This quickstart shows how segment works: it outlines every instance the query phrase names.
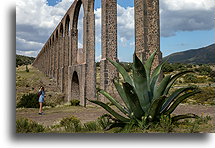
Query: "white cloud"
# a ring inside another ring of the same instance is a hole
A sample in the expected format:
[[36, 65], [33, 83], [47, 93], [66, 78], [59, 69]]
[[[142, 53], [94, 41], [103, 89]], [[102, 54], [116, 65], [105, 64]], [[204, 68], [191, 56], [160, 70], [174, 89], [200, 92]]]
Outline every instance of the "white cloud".
[[78, 48], [83, 48], [83, 43], [82, 45], [79, 41], [78, 43]]
[[100, 61], [102, 56], [100, 55], [98, 56], [96, 56], [95, 59], [96, 62]]
[[129, 45], [131, 46], [135, 46], [135, 42], [130, 42]]
[[17, 13], [16, 22], [18, 24], [26, 24], [35, 26], [43, 28], [50, 28], [54, 29], [54, 27], [58, 24], [60, 20], [67, 10], [74, 0], [63, 0], [55, 6], [48, 6], [47, 1], [45, 0], [17, 0], [16, 7], [16, 15]]
[[38, 51], [24, 51], [16, 50], [16, 54], [21, 55], [23, 55], [31, 57], [36, 57], [38, 55]]
[[95, 15], [95, 36], [96, 34], [95, 38], [97, 44], [98, 42], [100, 45], [101, 41], [101, 24], [102, 26], [101, 19], [101, 8], [98, 8], [94, 11]]
[[134, 37], [134, 7], [129, 7], [125, 8], [121, 7], [123, 6], [117, 5], [117, 19], [118, 23], [117, 21], [118, 33], [119, 37], [122, 42], [125, 41], [132, 40]]
[[161, 1], [161, 11], [160, 9], [161, 15], [161, 36], [167, 37], [176, 35], [176, 32], [183, 31], [207, 30], [210, 30], [214, 28], [214, 20], [213, 22], [214, 16], [214, 9], [213, 11], [214, 5], [214, 1], [212, 0], [165, 0]]
[[64, 15], [67, 10], [74, 0], [63, 0], [56, 5], [54, 6], [50, 6], [47, 4], [47, 0], [17, 0], [16, 3], [16, 49], [18, 50], [27, 51], [27, 50], [31, 52], [21, 52], [24, 54], [34, 53], [35, 50], [39, 51], [42, 47], [42, 46], [46, 41], [47, 40], [54, 29], [58, 24]]
[[202, 10], [209, 10], [213, 8], [214, 6], [214, 1], [212, 0], [162, 0], [162, 3], [164, 3], [167, 9], [170, 10], [174, 11], [178, 11], [183, 10], [181, 11], [190, 10], [188, 11], [193, 10], [191, 11], [199, 10], [197, 11]]
[[41, 43], [36, 42], [32, 41], [27, 41], [27, 40], [16, 37], [16, 43], [18, 50], [23, 51], [34, 51], [42, 48], [43, 46], [43, 44]]
[[[56, 26], [60, 21], [64, 15], [67, 10], [71, 5], [74, 0], [63, 0], [54, 6], [48, 6], [47, 1], [45, 0], [17, 0], [16, 7], [16, 34], [17, 50], [28, 51], [39, 51], [50, 35]], [[213, 0], [160, 0], [161, 26], [161, 36], [167, 37], [170, 36], [174, 36], [176, 32], [183, 31], [209, 30], [214, 28], [214, 4]], [[117, 12], [118, 26], [118, 38], [120, 42], [119, 45], [123, 45], [128, 46], [134, 45], [134, 7], [129, 7], [125, 8], [119, 5], [117, 6], [118, 14]], [[101, 43], [101, 8], [97, 8], [95, 11], [95, 31], [96, 35], [95, 37], [97, 46], [99, 47]], [[80, 17], [78, 29], [79, 29], [79, 47], [83, 47], [83, 9], [80, 13]]]

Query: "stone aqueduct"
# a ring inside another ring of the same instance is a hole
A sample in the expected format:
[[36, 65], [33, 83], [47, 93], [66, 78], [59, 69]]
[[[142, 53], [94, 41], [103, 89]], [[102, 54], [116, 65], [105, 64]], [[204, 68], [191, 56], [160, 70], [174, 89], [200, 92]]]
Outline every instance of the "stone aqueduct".
[[[96, 76], [95, 53], [95, 27], [94, 4], [94, 0], [75, 0], [51, 35], [34, 61], [33, 66], [37, 68], [56, 81], [56, 85], [64, 92], [68, 100], [75, 99], [80, 99], [81, 105], [86, 105], [87, 103], [86, 99], [96, 99]], [[135, 12], [135, 51], [139, 58], [140, 58], [144, 61], [149, 55], [149, 54], [158, 49], [156, 59], [154, 63], [156, 65], [161, 61], [160, 42], [159, 8], [159, 0], [134, 0]], [[117, 96], [113, 86], [112, 79], [118, 75], [116, 69], [107, 61], [107, 57], [118, 62], [117, 55], [117, 0], [102, 0], [102, 6], [102, 58], [100, 62], [100, 87], [113, 95]], [[83, 48], [81, 53], [78, 48], [78, 18], [81, 6], [82, 4], [84, 10], [83, 25]], [[100, 97], [103, 102], [106, 98]]]

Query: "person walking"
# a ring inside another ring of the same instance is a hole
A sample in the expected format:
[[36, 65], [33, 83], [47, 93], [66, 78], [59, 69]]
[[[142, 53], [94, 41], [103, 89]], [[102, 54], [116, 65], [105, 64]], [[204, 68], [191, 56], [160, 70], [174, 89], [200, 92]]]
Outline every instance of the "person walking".
[[39, 103], [39, 113], [37, 114], [41, 115], [45, 114], [42, 112], [43, 103], [44, 103], [45, 94], [45, 90], [43, 86], [41, 86], [39, 90], [39, 101], [38, 99]]

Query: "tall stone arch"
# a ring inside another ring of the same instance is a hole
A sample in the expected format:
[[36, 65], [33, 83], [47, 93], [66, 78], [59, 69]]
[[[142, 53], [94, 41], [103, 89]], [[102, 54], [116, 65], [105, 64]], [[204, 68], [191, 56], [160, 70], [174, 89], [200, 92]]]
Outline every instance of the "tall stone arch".
[[[94, 7], [94, 0], [75, 0], [72, 6], [72, 8], [70, 12], [71, 24], [71, 49], [69, 52], [69, 57], [68, 86], [68, 100], [72, 99], [73, 94], [72, 87], [72, 76], [74, 72], [77, 72], [79, 80], [80, 90], [80, 102], [82, 105], [86, 105], [86, 98], [89, 99], [95, 99], [96, 95], [96, 90], [95, 86], [96, 82], [95, 56], [95, 28]], [[84, 13], [83, 22], [83, 56], [82, 54], [83, 59], [81, 63], [77, 61], [78, 53], [78, 18], [80, 10], [80, 9], [83, 4]]]
[[63, 79], [63, 84], [62, 82], [63, 86], [62, 86], [63, 88], [63, 93], [64, 91], [66, 95], [68, 91], [68, 74], [69, 58], [69, 52], [71, 49], [71, 15], [72, 14], [68, 13], [65, 15], [64, 24], [64, 42], [63, 59], [63, 67], [62, 69], [64, 78]]

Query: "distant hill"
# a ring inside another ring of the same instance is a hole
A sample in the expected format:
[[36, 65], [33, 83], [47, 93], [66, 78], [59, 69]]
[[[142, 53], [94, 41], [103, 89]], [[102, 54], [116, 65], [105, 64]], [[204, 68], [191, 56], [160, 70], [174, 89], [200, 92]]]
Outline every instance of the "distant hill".
[[30, 57], [21, 55], [16, 55], [16, 67], [23, 65], [25, 65], [32, 64], [35, 59], [34, 57]]
[[212, 45], [205, 47], [197, 49], [186, 50], [186, 51], [174, 53], [166, 57], [164, 57], [164, 59], [169, 58], [168, 62], [169, 61], [171, 63], [180, 63], [197, 64], [215, 64], [215, 44], [212, 44]]

